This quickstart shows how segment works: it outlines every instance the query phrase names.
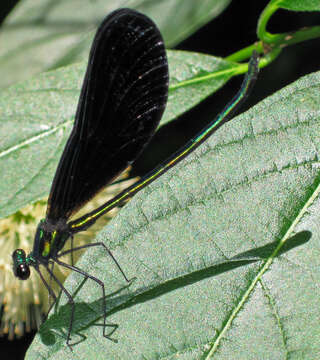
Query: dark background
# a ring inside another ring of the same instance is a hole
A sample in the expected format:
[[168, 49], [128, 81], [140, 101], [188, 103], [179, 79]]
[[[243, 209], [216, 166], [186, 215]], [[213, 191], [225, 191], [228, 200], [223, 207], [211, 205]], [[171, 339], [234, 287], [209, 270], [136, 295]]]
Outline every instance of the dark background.
[[[225, 12], [176, 47], [178, 49], [188, 50], [225, 57], [253, 43], [256, 39], [256, 27], [259, 15], [267, 4], [268, 0], [247, 0], [245, 1], [233, 1]], [[228, 82], [223, 88], [174, 122], [160, 129], [142, 156], [134, 165], [133, 174], [143, 175], [154, 167], [193, 136], [218, 113], [239, 88], [243, 77], [237, 77]], [[304, 75], [320, 69], [320, 39], [316, 39], [284, 49], [280, 56], [270, 65], [261, 71], [256, 85], [250, 97], [241, 110], [245, 110], [271, 94]], [[320, 25], [320, 13], [295, 13], [280, 11], [272, 17], [268, 30], [272, 32], [283, 32], [298, 29], [305, 26]], [[0, 349], [1, 359], [22, 360], [34, 334], [29, 334], [20, 340], [8, 341], [5, 337], [0, 339]], [[14, 0], [1, 0], [0, 9], [0, 23], [2, 23], [6, 16], [18, 1]]]

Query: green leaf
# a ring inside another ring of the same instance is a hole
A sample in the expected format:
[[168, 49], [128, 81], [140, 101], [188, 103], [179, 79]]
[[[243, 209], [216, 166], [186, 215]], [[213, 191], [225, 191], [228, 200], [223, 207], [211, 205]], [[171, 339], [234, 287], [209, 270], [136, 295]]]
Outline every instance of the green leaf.
[[[89, 279], [83, 285], [75, 297], [77, 311], [73, 327], [73, 341], [81, 339], [75, 332], [87, 337], [71, 351], [67, 348], [62, 332], [66, 332], [70, 310], [63, 295], [56, 311], [44, 325], [27, 354], [27, 359], [163, 359], [288, 359], [318, 359], [320, 350], [320, 241], [319, 237], [320, 207], [319, 193], [320, 189], [319, 163], [320, 147], [320, 72], [307, 76], [276, 93], [218, 130], [211, 138], [187, 158], [133, 198], [97, 237], [97, 241], [105, 241], [129, 278], [137, 275], [137, 280], [124, 290], [125, 282], [106, 253], [99, 248], [88, 250], [77, 265], [104, 282], [108, 293], [108, 320], [120, 326], [111, 337], [118, 339], [118, 344], [102, 337], [102, 328], [92, 323], [102, 322], [101, 289]], [[73, 273], [65, 283], [71, 294], [80, 286], [81, 275]]]
[[273, 5], [283, 9], [294, 11], [319, 11], [320, 9], [320, 4], [318, 0], [302, 0], [304, 1], [298, 0], [272, 0], [269, 4], [269, 6]]
[[[81, 85], [85, 70], [86, 62], [84, 62], [39, 75], [33, 79], [14, 85], [1, 92], [0, 103], [0, 133], [7, 135], [2, 137], [0, 144], [0, 172], [2, 176], [0, 186], [0, 217], [5, 217], [13, 213], [28, 203], [32, 203], [48, 194], [54, 173], [62, 151], [72, 126]], [[221, 87], [239, 67], [239, 65], [209, 56], [193, 53], [169, 51], [170, 72], [172, 87], [170, 91], [169, 102], [162, 124], [172, 120]]]
[[153, 1], [146, 0], [142, 1], [136, 1], [134, 7], [143, 13], [145, 13], [152, 17], [158, 25], [164, 38], [167, 47], [171, 48], [189, 36], [201, 27], [221, 14], [231, 2], [231, 0], [211, 0], [196, 2], [193, 0], [169, 0]]
[[78, 65], [41, 75], [34, 79], [13, 86], [1, 93], [0, 102], [0, 115], [1, 119], [0, 132], [7, 135], [2, 137], [0, 144], [0, 170], [1, 174], [0, 193], [0, 216], [4, 217], [13, 213], [28, 203], [33, 202], [48, 194], [51, 181], [62, 151], [70, 131], [72, 124], [80, 89], [80, 80], [84, 73], [84, 66]]
[[173, 46], [222, 12], [230, 2], [230, 0], [211, 0], [203, 2], [200, 5], [192, 0], [178, 0], [148, 1], [134, 0], [129, 2], [122, 0], [101, 0], [97, 1], [77, 0], [58, 1], [54, 0], [24, 0], [19, 3], [7, 19], [1, 28], [0, 66], [1, 71], [0, 87], [4, 87], [16, 82], [29, 78], [31, 75], [83, 60], [87, 60], [87, 55], [89, 51], [94, 33], [93, 29], [98, 25], [107, 14], [119, 7], [132, 7], [150, 16], [159, 25], [167, 46]]

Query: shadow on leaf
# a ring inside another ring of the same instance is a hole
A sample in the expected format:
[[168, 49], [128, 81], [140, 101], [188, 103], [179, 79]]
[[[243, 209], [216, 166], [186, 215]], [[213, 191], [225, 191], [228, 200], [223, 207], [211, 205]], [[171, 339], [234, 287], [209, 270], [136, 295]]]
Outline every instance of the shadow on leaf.
[[[131, 285], [130, 284], [123, 287], [111, 294], [107, 295], [108, 300], [107, 305], [110, 315], [122, 310], [158, 297], [176, 289], [190, 285], [209, 277], [217, 276], [222, 273], [231, 271], [241, 266], [268, 259], [279, 245], [279, 240], [269, 244], [238, 254], [230, 259], [224, 260], [197, 271], [166, 281], [151, 288], [139, 288], [130, 294], [118, 295], [124, 289]], [[71, 307], [68, 303], [61, 306], [56, 305], [54, 314], [50, 315], [49, 319], [40, 327], [40, 335], [44, 344], [51, 346], [59, 344], [64, 345], [66, 338], [65, 330], [69, 323]], [[79, 341], [73, 340], [78, 343], [84, 341], [87, 337], [79, 332], [90, 326], [103, 326], [103, 324], [97, 324], [96, 321], [102, 317], [102, 298], [90, 303], [80, 302], [75, 303], [75, 311], [74, 320], [72, 326], [72, 333], [73, 337], [80, 336]], [[308, 231], [301, 231], [287, 240], [277, 252], [277, 257], [296, 247], [301, 246], [310, 240], [312, 233]], [[84, 279], [75, 291], [74, 296], [80, 291], [87, 279]], [[117, 327], [117, 324], [106, 324], [106, 326]], [[57, 340], [57, 336], [61, 338], [62, 342]], [[113, 341], [117, 340], [109, 338]]]
[[[59, 303], [61, 294], [60, 292], [57, 302], [54, 307], [54, 313], [49, 315], [48, 319], [41, 325], [39, 332], [42, 341], [46, 346], [51, 346], [59, 344], [64, 346], [66, 341], [67, 335], [65, 330], [68, 329], [71, 312], [71, 305], [68, 303], [59, 306]], [[102, 306], [103, 302], [101, 298], [90, 303], [82, 302], [75, 302], [75, 306], [74, 319], [72, 325], [72, 333], [71, 346], [76, 345], [86, 339], [86, 336], [80, 333], [80, 331], [92, 325], [103, 327], [103, 324], [98, 324], [94, 323], [103, 315]], [[126, 302], [129, 295], [117, 295], [122, 291], [130, 286], [133, 283], [131, 283], [122, 287], [118, 290], [106, 296], [108, 300], [107, 304], [108, 308], [114, 308], [120, 303]], [[75, 297], [87, 280], [85, 277], [72, 296]], [[106, 327], [117, 327], [117, 324], [108, 324], [107, 322]], [[111, 336], [115, 330], [111, 330], [110, 334]], [[110, 340], [116, 342], [116, 340], [110, 338]]]
[[[129, 304], [123, 304], [119, 307], [112, 310], [110, 314], [116, 313], [121, 310], [163, 295], [178, 288], [190, 285], [209, 277], [217, 276], [222, 273], [234, 270], [239, 267], [247, 265], [257, 261], [261, 261], [270, 257], [274, 251], [279, 245], [279, 241], [276, 241], [269, 244], [239, 254], [227, 260], [220, 261], [205, 268], [168, 281], [142, 293], [141, 292], [132, 299]], [[294, 248], [302, 245], [309, 241], [312, 235], [311, 231], [301, 231], [287, 240], [280, 249], [277, 254], [278, 257]]]

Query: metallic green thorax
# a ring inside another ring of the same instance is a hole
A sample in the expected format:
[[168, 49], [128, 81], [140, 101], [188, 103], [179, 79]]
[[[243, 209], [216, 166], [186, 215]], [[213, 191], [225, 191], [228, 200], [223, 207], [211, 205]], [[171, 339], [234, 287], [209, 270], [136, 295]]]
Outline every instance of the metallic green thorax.
[[70, 231], [68, 230], [68, 226], [65, 221], [61, 220], [57, 222], [52, 222], [47, 219], [43, 219], [39, 223], [35, 237], [34, 245], [33, 249], [31, 253], [28, 257], [32, 262], [32, 258], [37, 259], [42, 259], [43, 261], [47, 261], [53, 256], [57, 254], [63, 247], [66, 241], [70, 236]]
[[55, 243], [54, 245], [55, 238], [56, 240], [57, 231], [53, 231], [50, 235], [52, 236], [48, 239], [45, 239], [44, 238], [44, 233], [41, 229], [40, 234], [40, 240], [42, 240], [43, 238], [43, 250], [41, 255], [44, 257], [48, 257], [48, 256], [50, 253], [51, 248], [54, 247]]

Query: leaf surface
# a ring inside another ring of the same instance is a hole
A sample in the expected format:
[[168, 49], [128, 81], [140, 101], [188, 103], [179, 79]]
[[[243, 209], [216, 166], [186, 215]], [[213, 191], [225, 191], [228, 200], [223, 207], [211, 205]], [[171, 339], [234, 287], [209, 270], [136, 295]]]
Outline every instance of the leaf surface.
[[120, 7], [131, 7], [151, 17], [159, 27], [164, 37], [167, 48], [171, 47], [184, 39], [208, 22], [220, 14], [229, 4], [231, 0], [210, 0], [199, 3], [192, 0], [164, 0], [160, 1], [138, 0], [127, 1], [123, 0], [99, 0], [95, 1], [79, 0], [67, 0], [63, 1], [49, 0], [23, 0], [17, 5], [1, 27], [0, 67], [1, 71], [0, 87], [5, 87], [16, 82], [27, 79], [32, 75], [80, 61], [86, 60], [91, 45], [95, 30], [107, 14]]
[[[221, 128], [204, 144], [181, 163], [134, 197], [96, 238], [107, 244], [129, 277], [137, 276], [137, 280], [125, 289], [123, 279], [108, 256], [101, 249], [91, 249], [83, 257], [77, 265], [105, 282], [108, 292], [108, 320], [120, 326], [112, 336], [118, 343], [103, 338], [101, 326], [92, 325], [102, 321], [101, 289], [89, 280], [85, 282], [75, 298], [77, 310], [73, 330], [73, 340], [80, 340], [75, 331], [88, 337], [75, 347], [73, 353], [66, 346], [62, 331], [66, 332], [67, 320], [70, 309], [63, 296], [56, 311], [44, 325], [27, 354], [27, 359], [89, 359], [199, 359], [318, 359], [320, 351], [320, 292], [318, 284], [320, 279], [319, 203], [320, 101], [320, 73], [313, 73], [301, 79], [268, 98]], [[72, 273], [65, 286], [73, 293], [79, 286], [82, 277]]]

